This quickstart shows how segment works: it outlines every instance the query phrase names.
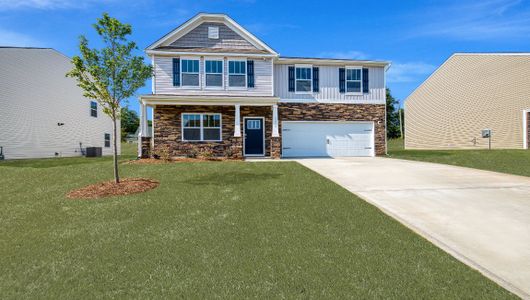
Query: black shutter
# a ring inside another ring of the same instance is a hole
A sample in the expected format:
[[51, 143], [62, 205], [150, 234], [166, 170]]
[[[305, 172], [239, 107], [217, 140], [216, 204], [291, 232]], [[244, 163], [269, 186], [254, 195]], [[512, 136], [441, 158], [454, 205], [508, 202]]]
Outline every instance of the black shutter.
[[367, 68], [363, 68], [362, 71], [363, 83], [362, 81], [363, 89], [363, 93], [369, 93], [369, 69]]
[[317, 67], [313, 67], [312, 72], [313, 88], [313, 92], [319, 92], [319, 68]]
[[294, 92], [295, 90], [295, 67], [293, 66], [289, 66], [288, 69], [288, 91], [290, 92]]
[[250, 88], [254, 88], [254, 61], [252, 60], [248, 60], [247, 63], [247, 86]]
[[180, 59], [178, 58], [173, 58], [173, 86], [180, 86]]
[[340, 93], [344, 93], [346, 92], [345, 81], [345, 68], [339, 68], [339, 91]]

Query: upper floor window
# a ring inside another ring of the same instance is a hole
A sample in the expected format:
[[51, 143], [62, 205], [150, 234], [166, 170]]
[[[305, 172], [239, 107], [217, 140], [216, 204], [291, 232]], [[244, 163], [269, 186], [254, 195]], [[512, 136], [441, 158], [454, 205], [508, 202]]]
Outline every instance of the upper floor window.
[[182, 86], [195, 87], [199, 87], [199, 60], [197, 59], [182, 59], [181, 62], [181, 78]]
[[246, 61], [242, 60], [237, 60], [239, 61], [229, 61], [229, 87], [234, 87], [245, 88], [246, 86], [247, 80], [246, 75], [247, 77], [246, 66]]
[[361, 93], [362, 91], [362, 68], [347, 68], [346, 71], [346, 93]]
[[223, 86], [223, 61], [221, 60], [205, 60], [205, 81], [206, 87], [215, 87], [222, 88]]
[[296, 92], [307, 93], [311, 92], [312, 88], [312, 67], [310, 66], [296, 66], [295, 75], [295, 90]]
[[98, 113], [97, 106], [97, 102], [93, 101], [91, 101], [90, 104], [90, 115], [93, 117], [97, 117]]

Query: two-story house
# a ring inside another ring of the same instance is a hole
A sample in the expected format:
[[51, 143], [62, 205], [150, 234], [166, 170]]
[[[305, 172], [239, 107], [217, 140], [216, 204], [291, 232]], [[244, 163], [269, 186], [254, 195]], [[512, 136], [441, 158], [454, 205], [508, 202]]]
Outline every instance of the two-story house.
[[[164, 150], [175, 156], [186, 156], [203, 152], [212, 152], [216, 155], [237, 158], [253, 156], [280, 157], [329, 156], [370, 156], [386, 154], [385, 103], [385, 74], [390, 62], [315, 58], [283, 57], [227, 16], [223, 14], [201, 14], [197, 15], [149, 46], [146, 51], [153, 65], [152, 94], [140, 96], [141, 120], [139, 155], [144, 156]], [[153, 107], [153, 127], [151, 137], [147, 137], [147, 107]]]

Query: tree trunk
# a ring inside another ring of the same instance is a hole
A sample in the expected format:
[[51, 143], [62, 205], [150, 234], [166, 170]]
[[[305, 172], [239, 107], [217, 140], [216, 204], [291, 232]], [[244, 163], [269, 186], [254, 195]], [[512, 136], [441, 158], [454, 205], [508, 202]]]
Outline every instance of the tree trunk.
[[120, 183], [120, 181], [118, 169], [118, 164], [117, 145], [117, 128], [116, 119], [115, 117], [111, 120], [113, 120], [113, 157], [114, 173], [115, 183]]

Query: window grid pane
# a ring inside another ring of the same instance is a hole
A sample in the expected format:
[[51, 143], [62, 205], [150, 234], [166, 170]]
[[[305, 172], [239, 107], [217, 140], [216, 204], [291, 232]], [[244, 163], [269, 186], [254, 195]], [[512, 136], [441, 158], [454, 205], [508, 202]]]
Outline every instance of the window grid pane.
[[246, 74], [246, 62], [244, 61], [229, 61], [229, 74]]
[[208, 60], [204, 63], [206, 63], [206, 73], [221, 74], [222, 74], [222, 61], [208, 61]]
[[311, 68], [296, 68], [296, 79], [299, 80], [310, 80], [312, 77], [312, 73]]

